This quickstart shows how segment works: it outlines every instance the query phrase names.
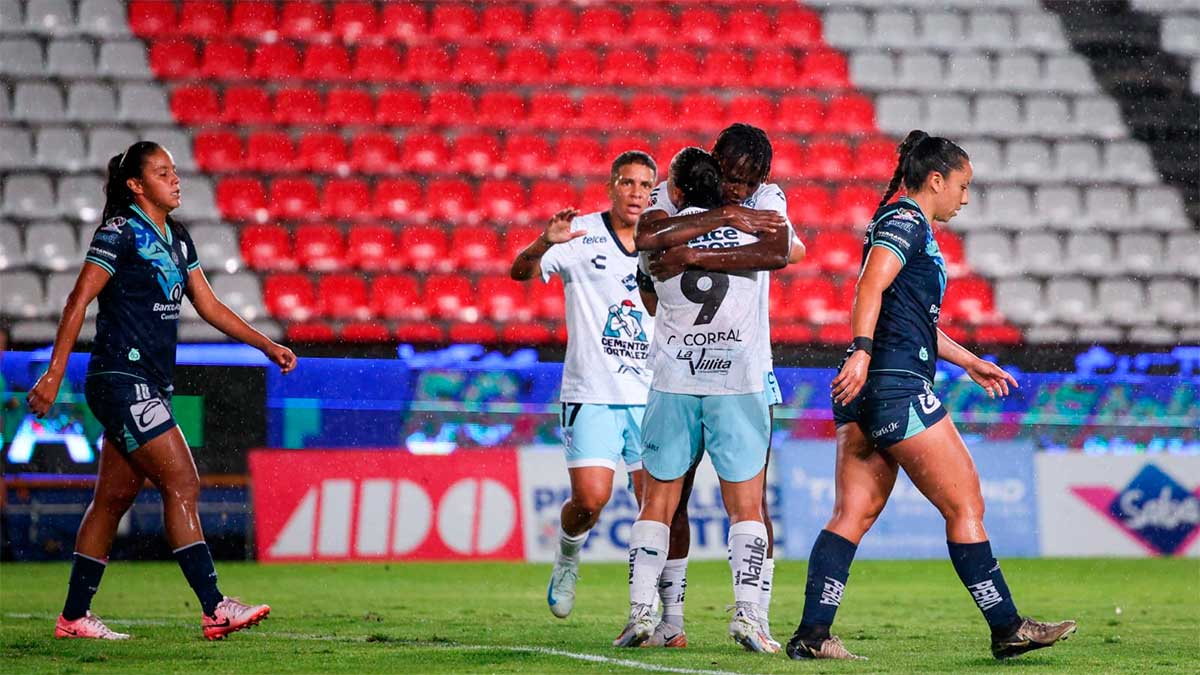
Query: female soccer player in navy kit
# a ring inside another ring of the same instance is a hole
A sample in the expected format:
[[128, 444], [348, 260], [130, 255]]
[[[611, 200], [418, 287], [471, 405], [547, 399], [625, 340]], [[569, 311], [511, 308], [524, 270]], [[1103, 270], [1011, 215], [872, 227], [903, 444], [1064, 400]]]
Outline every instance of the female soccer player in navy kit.
[[222, 595], [217, 586], [217, 577], [197, 511], [199, 479], [188, 444], [174, 420], [170, 405], [180, 307], [185, 294], [203, 319], [233, 338], [258, 348], [286, 374], [296, 366], [295, 354], [258, 332], [216, 298], [202, 270], [187, 230], [167, 215], [180, 206], [180, 183], [171, 154], [154, 142], [141, 141], [109, 160], [105, 210], [61, 319], [49, 367], [27, 396], [30, 407], [40, 418], [55, 402], [69, 355], [76, 342], [89, 303], [99, 297], [96, 335], [84, 390], [88, 405], [105, 429], [94, 497], [79, 528], [66, 601], [54, 633], [57, 638], [128, 639], [128, 635], [114, 632], [90, 611], [90, 602], [99, 585], [119, 522], [148, 477], [161, 493], [167, 537], [182, 571], [201, 603], [203, 635], [211, 641], [260, 622], [271, 611], [267, 605], [249, 605]]
[[[978, 476], [968, 450], [931, 386], [939, 357], [960, 366], [993, 397], [1006, 395], [1016, 379], [997, 366], [981, 359], [946, 336], [937, 326], [947, 275], [930, 221], [949, 221], [967, 203], [972, 170], [967, 154], [953, 142], [915, 129], [901, 143], [896, 171], [867, 231], [851, 321], [855, 338], [832, 385], [833, 411], [837, 427], [836, 492], [833, 516], [819, 535], [810, 554], [803, 619], [786, 648], [790, 658], [856, 658], [829, 632], [845, 588], [856, 547], [886, 505], [900, 466], [945, 518], [948, 550], [954, 567], [992, 629], [992, 653], [998, 659], [1049, 646], [1075, 632], [1076, 622], [1044, 623], [1019, 616], [983, 526], [984, 505]], [[888, 204], [902, 182], [907, 196]]]

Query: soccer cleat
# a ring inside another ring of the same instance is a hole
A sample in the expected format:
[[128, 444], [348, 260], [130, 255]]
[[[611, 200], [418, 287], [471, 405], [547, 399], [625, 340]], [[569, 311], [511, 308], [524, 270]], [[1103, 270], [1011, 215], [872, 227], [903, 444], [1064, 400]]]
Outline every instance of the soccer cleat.
[[747, 602], [739, 602], [734, 605], [734, 613], [729, 626], [729, 633], [732, 639], [748, 651], [763, 653], [777, 653], [778, 649], [772, 646], [767, 635], [762, 632], [754, 605]]
[[1071, 620], [1053, 623], [1046, 623], [1023, 617], [1019, 626], [1009, 636], [993, 638], [991, 649], [995, 659], [1007, 659], [1031, 651], [1051, 646], [1058, 641], [1067, 639], [1077, 628], [1076, 622]]
[[664, 621], [660, 621], [655, 627], [652, 635], [640, 646], [645, 647], [684, 648], [688, 647], [686, 633], [680, 628], [678, 628]]
[[579, 563], [578, 559], [564, 558], [560, 552], [556, 556], [551, 578], [547, 592], [547, 601], [551, 612], [558, 618], [567, 618], [573, 609]]
[[203, 615], [202, 624], [204, 636], [210, 640], [219, 640], [232, 633], [256, 625], [268, 616], [271, 608], [267, 605], [248, 605], [237, 599], [226, 597], [218, 604], [213, 616]]
[[654, 635], [656, 621], [653, 614], [651, 605], [645, 604], [634, 604], [631, 608], [629, 621], [617, 638], [612, 643], [614, 647], [639, 647]]
[[131, 635], [116, 632], [108, 628], [100, 618], [88, 611], [84, 616], [74, 620], [67, 620], [61, 614], [57, 620], [54, 633], [55, 639], [69, 639], [80, 638], [110, 640], [125, 640], [130, 639]]
[[761, 633], [766, 637], [768, 644], [772, 646], [774, 654], [782, 650], [782, 646], [773, 637], [770, 630], [769, 620], [768, 615], [760, 612], [758, 614], [758, 622]]
[[866, 660], [866, 658], [852, 653], [847, 650], [838, 636], [832, 636], [819, 640], [806, 640], [796, 635], [791, 638], [786, 648], [787, 655], [793, 660], [816, 659]]

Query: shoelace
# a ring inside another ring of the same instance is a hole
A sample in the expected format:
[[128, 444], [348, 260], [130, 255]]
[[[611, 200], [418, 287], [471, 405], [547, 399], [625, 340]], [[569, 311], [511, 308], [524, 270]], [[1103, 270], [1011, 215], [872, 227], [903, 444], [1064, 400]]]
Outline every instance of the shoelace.
[[106, 626], [100, 618], [90, 613], [83, 618], [83, 621], [91, 628], [103, 635], [115, 634], [116, 633]]

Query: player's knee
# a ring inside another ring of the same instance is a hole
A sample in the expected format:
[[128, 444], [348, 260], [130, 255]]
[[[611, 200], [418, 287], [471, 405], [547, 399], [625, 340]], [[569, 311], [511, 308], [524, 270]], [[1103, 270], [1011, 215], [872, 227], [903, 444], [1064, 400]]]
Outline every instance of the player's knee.
[[160, 489], [164, 496], [188, 504], [194, 504], [198, 501], [200, 492], [200, 484], [199, 477], [194, 473], [177, 476], [172, 476], [162, 482]]
[[100, 495], [96, 495], [93, 500], [91, 508], [102, 512], [114, 518], [122, 518], [136, 500], [137, 494], [136, 490], [117, 493]]
[[858, 500], [839, 505], [826, 528], [855, 542], [868, 532], [877, 520], [887, 502], [883, 500]]
[[590, 518], [597, 518], [609, 500], [610, 495], [601, 491], [582, 491], [572, 496], [572, 501], [578, 510]]
[[940, 507], [940, 511], [948, 523], [955, 525], [982, 525], [985, 509], [983, 497], [977, 490], [971, 494], [957, 495]]

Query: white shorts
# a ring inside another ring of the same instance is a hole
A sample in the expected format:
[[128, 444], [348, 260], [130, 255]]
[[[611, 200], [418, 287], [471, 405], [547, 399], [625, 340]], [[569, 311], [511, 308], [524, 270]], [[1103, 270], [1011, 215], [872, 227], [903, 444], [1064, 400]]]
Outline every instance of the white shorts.
[[568, 468], [599, 466], [615, 470], [619, 461], [623, 461], [628, 471], [640, 470], [642, 466], [642, 422], [646, 406], [568, 403], [563, 402], [560, 421]]

